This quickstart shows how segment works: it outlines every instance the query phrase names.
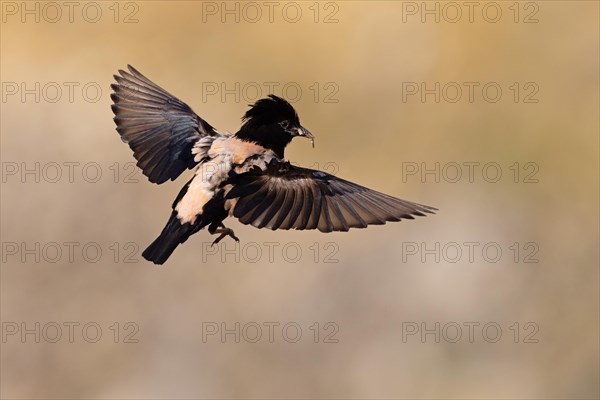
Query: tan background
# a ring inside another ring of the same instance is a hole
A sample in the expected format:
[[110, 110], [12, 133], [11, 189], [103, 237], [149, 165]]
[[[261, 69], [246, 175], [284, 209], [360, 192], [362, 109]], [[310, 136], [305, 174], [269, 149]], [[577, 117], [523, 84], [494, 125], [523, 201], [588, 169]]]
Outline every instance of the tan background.
[[[1, 35], [1, 79], [3, 83], [96, 83], [103, 89], [99, 102], [87, 102], [77, 89], [72, 103], [64, 96], [54, 103], [9, 95], [1, 105], [1, 160], [5, 163], [98, 162], [104, 175], [98, 183], [88, 183], [77, 174], [72, 184], [64, 178], [58, 183], [8, 176], [1, 186], [2, 240], [31, 247], [54, 242], [97, 243], [104, 251], [99, 263], [88, 263], [77, 252], [73, 263], [64, 256], [54, 263], [5, 254], [1, 270], [1, 316], [5, 332], [11, 324], [96, 323], [104, 330], [98, 343], [87, 343], [77, 329], [73, 344], [67, 340], [67, 327], [58, 343], [11, 334], [1, 345], [1, 396], [7, 398], [598, 398], [598, 293], [598, 2], [589, 1], [539, 1], [538, 23], [513, 23], [512, 2], [499, 2], [504, 14], [498, 23], [487, 23], [477, 11], [474, 22], [420, 22], [418, 14], [402, 22], [402, 2], [338, 2], [326, 10], [322, 2], [320, 18], [338, 7], [337, 23], [314, 23], [310, 2], [300, 2], [304, 17], [297, 23], [288, 23], [276, 12], [274, 22], [221, 21], [212, 15], [203, 23], [201, 2], [140, 1], [134, 24], [114, 23], [113, 2], [99, 2], [104, 15], [97, 23], [87, 23], [76, 10], [74, 23], [25, 20], [4, 12]], [[138, 254], [160, 231], [169, 213], [170, 203], [191, 172], [175, 182], [156, 187], [137, 174], [137, 183], [112, 182], [111, 164], [131, 162], [131, 152], [114, 131], [109, 94], [112, 73], [130, 63], [187, 103], [216, 127], [234, 131], [247, 103], [213, 96], [203, 101], [202, 82], [298, 82], [304, 95], [295, 105], [304, 124], [317, 135], [316, 149], [300, 139], [291, 145], [286, 156], [300, 165], [335, 163], [340, 176], [399, 197], [439, 207], [439, 215], [342, 234], [263, 231], [229, 222], [244, 243], [294, 243], [304, 251], [300, 263], [290, 263], [277, 250], [272, 263], [264, 253], [256, 263], [208, 255], [202, 263], [203, 244], [214, 239], [202, 231], [177, 250], [165, 267], [152, 266]], [[402, 100], [402, 82], [499, 82], [504, 96], [496, 103], [485, 102], [479, 93], [473, 102]], [[263, 338], [257, 343], [221, 341], [215, 335], [202, 342], [202, 322], [234, 323], [296, 322], [303, 328], [302, 340], [292, 345], [276, 335], [274, 344]], [[448, 163], [499, 162], [504, 176], [495, 185], [482, 180], [451, 182], [402, 178], [402, 162]], [[434, 323], [496, 322], [504, 331], [498, 343], [488, 343], [477, 329], [473, 344], [464, 336], [456, 343], [413, 336], [402, 342], [402, 329], [405, 322]], [[465, 255], [456, 263], [412, 256], [401, 260], [405, 243], [499, 243], [504, 253], [499, 263], [486, 262], [478, 252], [473, 263]], [[539, 183], [512, 183], [510, 164], [537, 163]], [[137, 343], [114, 343], [109, 326], [130, 321], [138, 325]], [[337, 103], [315, 102], [308, 88], [313, 82], [337, 84]], [[509, 245], [536, 242], [538, 263], [514, 263]], [[510, 84], [536, 82], [538, 103], [513, 102]], [[313, 343], [311, 324], [337, 323], [337, 343]], [[108, 246], [138, 243], [137, 263], [114, 262]], [[538, 325], [537, 343], [523, 343], [527, 321]], [[336, 263], [323, 263], [326, 243], [337, 245]], [[510, 325], [520, 323], [520, 342], [515, 344]], [[310, 247], [315, 241], [322, 250], [315, 263]], [[520, 3], [520, 19], [532, 11]]]

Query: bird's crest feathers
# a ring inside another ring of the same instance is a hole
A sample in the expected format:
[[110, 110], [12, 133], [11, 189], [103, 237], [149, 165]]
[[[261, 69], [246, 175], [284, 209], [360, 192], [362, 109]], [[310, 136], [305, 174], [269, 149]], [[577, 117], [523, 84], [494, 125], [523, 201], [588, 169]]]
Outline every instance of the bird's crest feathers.
[[283, 118], [292, 121], [298, 121], [298, 114], [290, 103], [284, 99], [275, 95], [271, 94], [267, 98], [263, 98], [248, 106], [252, 107], [246, 112], [242, 118], [242, 122], [248, 122], [253, 119], [266, 120]]

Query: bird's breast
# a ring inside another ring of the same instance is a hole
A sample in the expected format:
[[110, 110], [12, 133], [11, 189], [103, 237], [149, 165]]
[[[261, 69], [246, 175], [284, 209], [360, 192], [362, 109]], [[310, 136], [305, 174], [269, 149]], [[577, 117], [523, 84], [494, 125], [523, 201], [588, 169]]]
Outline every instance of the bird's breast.
[[227, 157], [220, 155], [211, 160], [201, 163], [188, 187], [187, 191], [176, 206], [177, 216], [182, 223], [195, 223], [197, 216], [202, 214], [204, 206], [213, 198], [216, 192], [221, 185], [228, 177], [229, 172], [232, 168], [231, 157]]
[[215, 158], [219, 156], [223, 156], [230, 159], [235, 164], [239, 165], [244, 163], [247, 159], [255, 157], [262, 157], [273, 152], [255, 143], [241, 140], [233, 136], [228, 137], [216, 138], [208, 151], [208, 156], [211, 158]]
[[[251, 167], [258, 166], [263, 170], [275, 155], [271, 150], [266, 149], [258, 144], [241, 140], [233, 136], [222, 136], [214, 138], [207, 139], [195, 147], [193, 151], [198, 161], [202, 159], [208, 159], [201, 163], [188, 187], [187, 191], [176, 206], [177, 215], [181, 223], [195, 223], [198, 216], [202, 214], [204, 206], [213, 198], [218, 190], [224, 190], [226, 194], [231, 188], [231, 184], [223, 187], [223, 183], [229, 178], [229, 174], [232, 169], [237, 173], [247, 172]], [[225, 208], [231, 208], [234, 204], [227, 203]]]

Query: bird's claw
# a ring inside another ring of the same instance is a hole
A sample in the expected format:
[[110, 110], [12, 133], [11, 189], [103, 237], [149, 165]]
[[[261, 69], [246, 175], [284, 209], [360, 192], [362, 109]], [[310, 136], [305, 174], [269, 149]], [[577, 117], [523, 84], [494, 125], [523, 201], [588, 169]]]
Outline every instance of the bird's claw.
[[211, 247], [217, 244], [223, 239], [228, 236], [235, 240], [237, 242], [239, 242], [239, 238], [235, 235], [233, 230], [229, 228], [223, 228], [225, 229], [215, 232], [216, 233], [220, 233], [219, 237], [216, 238], [211, 245]]

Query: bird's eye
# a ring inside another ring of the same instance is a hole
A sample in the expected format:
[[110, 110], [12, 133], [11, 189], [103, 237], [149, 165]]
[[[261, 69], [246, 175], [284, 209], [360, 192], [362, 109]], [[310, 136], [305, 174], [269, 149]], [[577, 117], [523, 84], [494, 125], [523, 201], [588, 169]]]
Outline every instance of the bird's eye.
[[282, 128], [284, 129], [288, 129], [289, 125], [289, 121], [288, 120], [284, 120], [279, 123]]

